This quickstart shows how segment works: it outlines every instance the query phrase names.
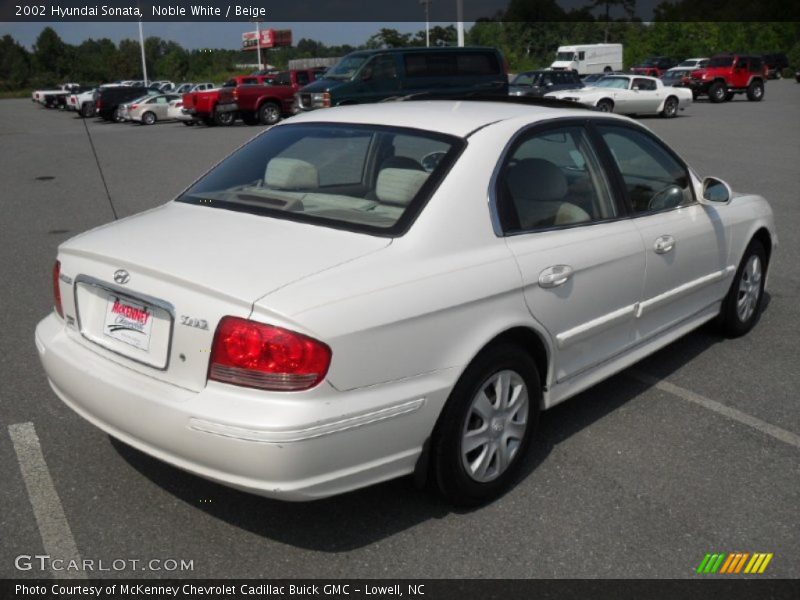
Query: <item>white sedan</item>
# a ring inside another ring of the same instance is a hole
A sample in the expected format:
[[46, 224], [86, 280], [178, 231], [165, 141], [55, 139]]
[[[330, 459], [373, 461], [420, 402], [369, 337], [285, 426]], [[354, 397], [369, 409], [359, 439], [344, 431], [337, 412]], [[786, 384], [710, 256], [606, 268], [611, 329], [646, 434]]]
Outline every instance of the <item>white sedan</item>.
[[333, 495], [415, 472], [455, 504], [474, 505], [494, 498], [513, 483], [529, 445], [535, 442], [538, 415], [713, 319], [729, 337], [747, 333], [758, 321], [768, 269], [777, 241], [771, 207], [758, 195], [734, 194], [721, 179], [702, 178], [652, 132], [627, 118], [583, 109], [475, 101], [411, 101], [336, 108], [299, 115], [256, 136], [166, 205], [85, 233], [60, 245], [53, 272], [55, 310], [38, 324], [34, 340], [55, 395], [105, 433], [179, 468], [240, 489], [287, 500], [306, 500]]
[[552, 92], [544, 96], [573, 101], [590, 107], [594, 107], [603, 112], [611, 112], [628, 115], [637, 114], [659, 114], [667, 118], [674, 117], [692, 103], [692, 92], [688, 89], [666, 86], [658, 79], [654, 77], [627, 75], [613, 75], [602, 78], [590, 87]]

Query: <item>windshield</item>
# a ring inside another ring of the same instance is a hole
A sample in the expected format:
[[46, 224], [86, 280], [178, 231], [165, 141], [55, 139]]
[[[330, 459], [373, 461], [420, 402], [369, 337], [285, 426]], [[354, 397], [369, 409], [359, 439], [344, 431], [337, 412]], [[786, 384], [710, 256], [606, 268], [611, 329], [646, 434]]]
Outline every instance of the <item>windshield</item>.
[[340, 60], [337, 64], [325, 73], [325, 78], [332, 79], [341, 79], [343, 80], [352, 78], [358, 70], [368, 58], [366, 55], [357, 55], [355, 56], [346, 56]]
[[524, 73], [520, 74], [512, 81], [512, 85], [524, 86], [528, 86], [539, 85], [542, 78], [542, 74], [534, 72], [535, 73]]
[[644, 60], [637, 66], [646, 67], [652, 67], [657, 66], [657, 60], [653, 58], [649, 58]]
[[677, 65], [679, 67], [692, 67], [696, 66], [699, 62], [700, 61], [692, 60], [687, 60], [682, 62]]
[[278, 126], [259, 136], [227, 158], [176, 200], [214, 208], [230, 209], [297, 221], [381, 234], [394, 234], [405, 230], [453, 163], [465, 142], [459, 138], [406, 128], [323, 123]]
[[567, 52], [558, 52], [557, 55], [556, 60], [559, 61], [572, 61], [575, 56], [575, 52], [573, 51], [569, 51]]
[[622, 89], [628, 89], [629, 79], [624, 77], [604, 77], [595, 83], [595, 87], [613, 88]]
[[711, 59], [708, 64], [709, 67], [728, 67], [732, 66], [733, 62], [733, 57], [727, 56], [722, 57], [716, 57]]

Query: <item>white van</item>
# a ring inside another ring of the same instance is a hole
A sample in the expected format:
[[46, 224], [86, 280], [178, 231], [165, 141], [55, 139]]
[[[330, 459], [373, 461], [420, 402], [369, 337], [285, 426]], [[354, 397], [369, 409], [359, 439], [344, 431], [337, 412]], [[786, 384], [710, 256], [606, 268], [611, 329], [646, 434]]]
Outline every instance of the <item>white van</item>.
[[552, 63], [551, 68], [557, 70], [576, 70], [580, 75], [584, 75], [616, 71], [621, 71], [623, 59], [623, 44], [588, 44], [583, 45], [559, 46], [557, 53], [556, 60]]

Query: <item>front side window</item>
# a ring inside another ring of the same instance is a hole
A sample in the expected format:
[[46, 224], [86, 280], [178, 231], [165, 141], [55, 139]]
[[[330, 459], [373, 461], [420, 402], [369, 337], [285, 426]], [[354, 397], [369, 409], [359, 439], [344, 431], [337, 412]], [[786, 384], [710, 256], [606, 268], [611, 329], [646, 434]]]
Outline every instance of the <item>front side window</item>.
[[693, 203], [694, 199], [690, 176], [686, 168], [658, 142], [646, 133], [629, 128], [602, 124], [598, 129], [616, 163], [624, 182], [634, 213], [644, 213], [675, 208]]
[[459, 138], [415, 130], [389, 127], [318, 123], [278, 126], [258, 137], [230, 156], [176, 200], [209, 207], [236, 210], [293, 220], [381, 234], [401, 233], [416, 217], [435, 187], [447, 172], [465, 143]]
[[632, 85], [640, 90], [648, 90], [648, 91], [657, 89], [655, 81], [646, 79], [639, 78], [634, 80]]
[[497, 209], [505, 233], [515, 233], [591, 223], [617, 217], [617, 212], [608, 186], [582, 127], [567, 126], [534, 133], [517, 144], [501, 169], [497, 190]]

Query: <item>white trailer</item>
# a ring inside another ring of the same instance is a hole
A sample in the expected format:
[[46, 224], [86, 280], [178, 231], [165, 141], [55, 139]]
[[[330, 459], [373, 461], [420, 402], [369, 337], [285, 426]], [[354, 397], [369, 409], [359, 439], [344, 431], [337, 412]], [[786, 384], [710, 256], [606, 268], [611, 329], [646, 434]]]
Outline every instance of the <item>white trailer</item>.
[[575, 70], [581, 75], [618, 71], [622, 71], [623, 57], [623, 44], [588, 44], [582, 45], [559, 46], [555, 60], [550, 67], [555, 70]]

